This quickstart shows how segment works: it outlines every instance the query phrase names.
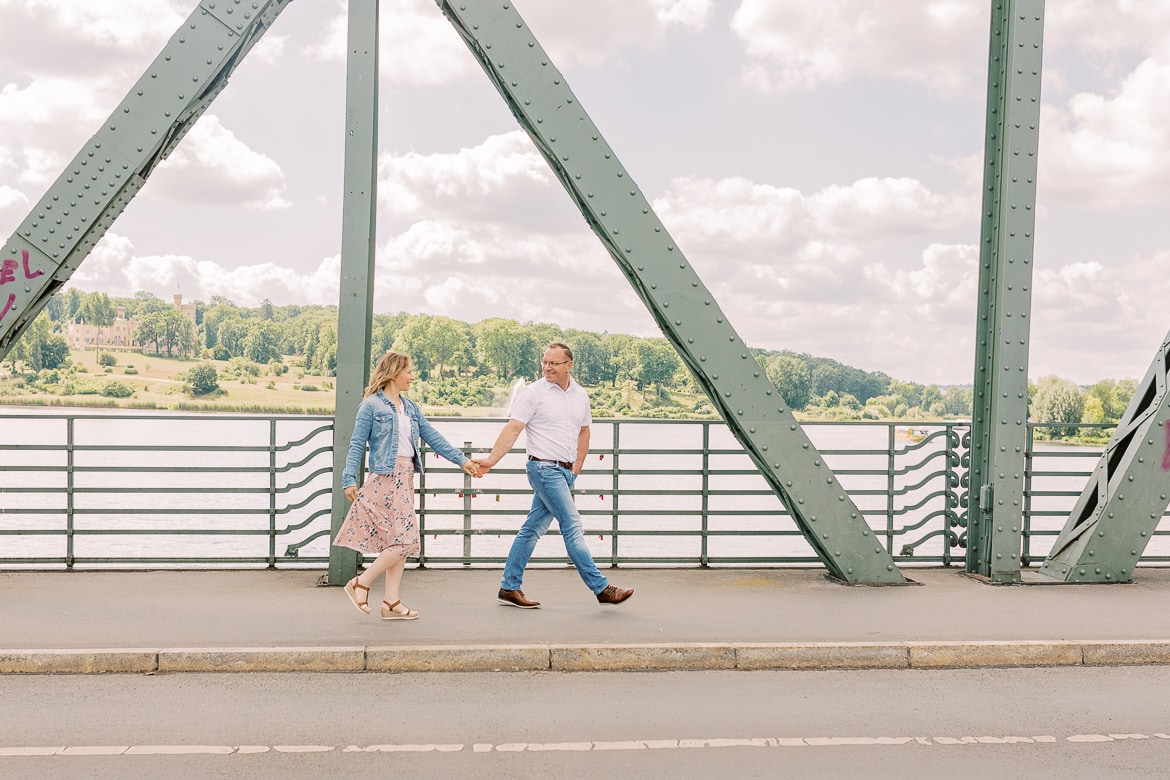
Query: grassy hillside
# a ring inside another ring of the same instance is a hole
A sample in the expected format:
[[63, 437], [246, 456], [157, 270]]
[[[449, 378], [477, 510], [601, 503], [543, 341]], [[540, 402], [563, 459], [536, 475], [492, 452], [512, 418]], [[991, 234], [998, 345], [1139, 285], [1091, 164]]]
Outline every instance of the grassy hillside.
[[[0, 405], [22, 405], [185, 410], [231, 412], [332, 414], [335, 402], [335, 378], [308, 374], [295, 365], [282, 375], [275, 375], [264, 365], [256, 377], [239, 370], [240, 362], [172, 359], [130, 352], [110, 352], [117, 364], [108, 367], [98, 364], [98, 353], [90, 350], [69, 352], [73, 368], [56, 372], [62, 377], [56, 385], [0, 370]], [[629, 382], [613, 387], [590, 388], [595, 417], [711, 417], [711, 408], [704, 396], [672, 391], [661, 396], [651, 390], [639, 392]], [[428, 414], [477, 417], [498, 416], [508, 403], [509, 386], [496, 388], [490, 405], [421, 404]], [[200, 363], [212, 363], [219, 374], [219, 392], [195, 397], [184, 390], [184, 373]], [[134, 394], [122, 399], [101, 394], [108, 381], [124, 383]], [[423, 395], [421, 386], [412, 395], [420, 399]]]

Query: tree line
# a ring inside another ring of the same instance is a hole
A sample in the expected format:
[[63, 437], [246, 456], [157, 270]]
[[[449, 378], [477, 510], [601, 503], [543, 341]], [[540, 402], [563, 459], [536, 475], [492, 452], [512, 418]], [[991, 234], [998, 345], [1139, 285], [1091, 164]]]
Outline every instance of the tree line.
[[[597, 388], [629, 387], [662, 399], [673, 393], [701, 393], [671, 345], [664, 339], [562, 328], [558, 325], [494, 318], [468, 324], [445, 316], [400, 313], [373, 315], [370, 350], [374, 359], [389, 348], [410, 354], [430, 403], [471, 403], [491, 395], [490, 389], [539, 376], [539, 361], [547, 344], [559, 340], [574, 348], [574, 376], [584, 385]], [[222, 295], [194, 301], [194, 322], [158, 296], [143, 290], [128, 298], [70, 289], [54, 295], [9, 356], [14, 372], [18, 363], [31, 372], [59, 368], [68, 358], [68, 347], [61, 334], [70, 322], [85, 321], [100, 328], [112, 326], [118, 306], [137, 324], [133, 336], [147, 354], [226, 361], [282, 373], [292, 364], [309, 375], [333, 376], [336, 372], [338, 311], [336, 306], [276, 305], [265, 299], [258, 307], [242, 307]], [[826, 358], [788, 351], [752, 350], [772, 382], [793, 409], [819, 418], [854, 420], [970, 418], [972, 407], [972, 387], [927, 385], [895, 379], [882, 372], [869, 372]], [[1046, 377], [1029, 386], [1030, 419], [1054, 424], [1044, 430], [1051, 436], [1073, 436], [1076, 423], [1113, 423], [1123, 414], [1136, 385], [1133, 380], [1105, 380], [1085, 389], [1057, 377]], [[681, 411], [699, 416], [715, 413], [704, 399]], [[621, 404], [616, 395], [598, 394], [603, 407]]]

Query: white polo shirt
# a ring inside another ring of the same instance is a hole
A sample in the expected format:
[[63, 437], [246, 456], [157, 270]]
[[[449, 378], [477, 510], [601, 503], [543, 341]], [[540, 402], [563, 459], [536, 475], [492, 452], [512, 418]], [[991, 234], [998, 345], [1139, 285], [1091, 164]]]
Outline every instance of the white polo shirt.
[[513, 403], [509, 418], [525, 423], [527, 455], [537, 458], [575, 463], [577, 456], [577, 444], [581, 429], [590, 425], [592, 421], [588, 393], [571, 378], [567, 391], [563, 390], [556, 384], [542, 377], [524, 388]]

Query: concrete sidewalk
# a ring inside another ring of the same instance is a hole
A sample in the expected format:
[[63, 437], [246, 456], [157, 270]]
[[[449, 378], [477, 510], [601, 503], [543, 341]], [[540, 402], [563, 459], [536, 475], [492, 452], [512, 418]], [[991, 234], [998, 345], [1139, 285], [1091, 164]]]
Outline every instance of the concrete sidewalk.
[[957, 569], [906, 569], [919, 586], [846, 586], [827, 580], [822, 569], [604, 569], [614, 584], [637, 589], [633, 598], [619, 606], [600, 606], [571, 568], [531, 568], [525, 578], [524, 592], [544, 605], [535, 611], [497, 605], [499, 569], [407, 569], [401, 593], [403, 601], [422, 615], [415, 621], [381, 621], [378, 615], [379, 587], [370, 592], [374, 613], [366, 617], [353, 608], [340, 588], [317, 586], [322, 571], [2, 572], [0, 578], [0, 673], [67, 673], [217, 671], [395, 671], [922, 668], [1170, 663], [1170, 568], [1139, 568], [1131, 584], [991, 586], [964, 576]]

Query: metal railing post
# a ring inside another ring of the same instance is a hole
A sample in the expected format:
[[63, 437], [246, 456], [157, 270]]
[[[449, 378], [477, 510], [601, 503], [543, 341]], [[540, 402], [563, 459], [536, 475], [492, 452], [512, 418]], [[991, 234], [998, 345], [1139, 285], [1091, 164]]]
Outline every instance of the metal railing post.
[[896, 437], [894, 424], [890, 423], [887, 426], [887, 439], [888, 457], [886, 503], [886, 539], [887, 547], [892, 555], [894, 548], [894, 501], [896, 458]]
[[611, 561], [616, 565], [619, 547], [619, 489], [620, 485], [619, 478], [619, 449], [620, 433], [619, 422], [615, 420], [612, 424], [613, 428], [612, 441], [613, 451], [611, 468], [612, 472], [611, 543]]
[[277, 422], [274, 417], [270, 420], [269, 451], [269, 554], [268, 567], [274, 569], [276, 562], [276, 502], [277, 498], [276, 489], [276, 426]]
[[709, 479], [710, 453], [710, 421], [704, 421], [702, 427], [702, 476], [701, 499], [701, 532], [700, 567], [709, 567], [708, 533], [709, 529], [709, 492], [710, 488]]
[[[465, 566], [470, 566], [471, 548], [472, 514], [472, 476], [464, 471], [463, 478], [463, 552]], [[471, 441], [465, 441], [463, 452], [470, 459], [472, 445]]]
[[75, 523], [74, 510], [75, 506], [74, 487], [74, 465], [75, 419], [71, 416], [66, 418], [67, 428], [67, 505], [66, 528], [66, 569], [71, 570], [74, 565], [74, 539]]

